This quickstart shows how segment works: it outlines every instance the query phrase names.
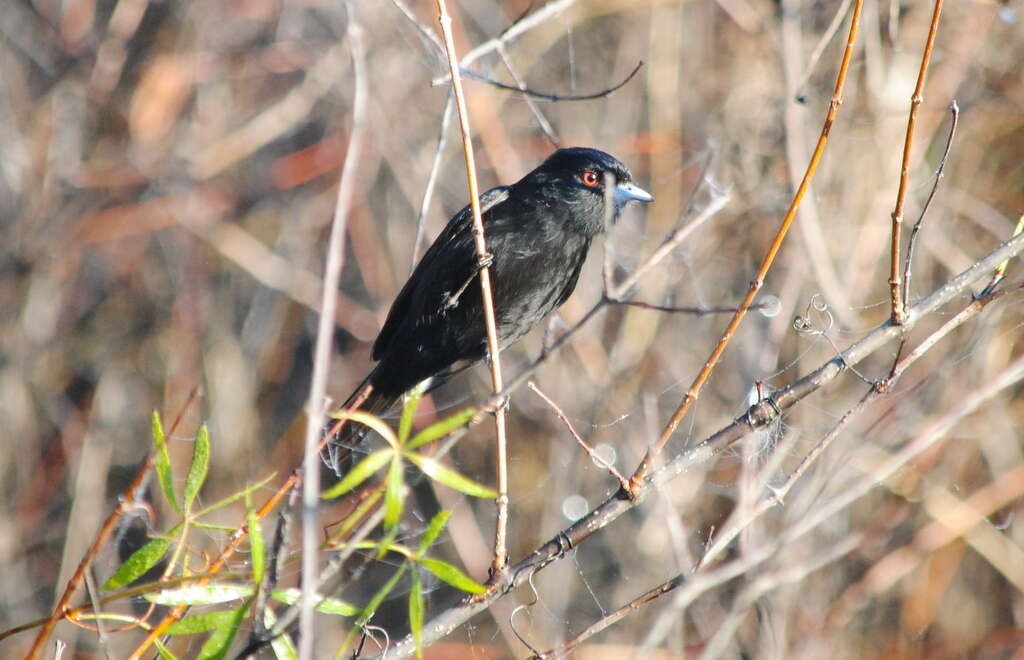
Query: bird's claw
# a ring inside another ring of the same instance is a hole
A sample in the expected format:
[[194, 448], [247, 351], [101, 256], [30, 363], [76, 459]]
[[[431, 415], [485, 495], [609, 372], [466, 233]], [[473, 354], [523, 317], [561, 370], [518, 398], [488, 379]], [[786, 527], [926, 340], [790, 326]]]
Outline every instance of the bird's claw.
[[501, 397], [499, 401], [487, 407], [486, 409], [490, 414], [495, 415], [500, 411], [507, 411], [510, 406], [510, 395], [506, 395]]
[[482, 270], [484, 268], [489, 268], [494, 262], [494, 258], [493, 254], [489, 252], [485, 252], [485, 253], [479, 256], [477, 264], [478, 270]]

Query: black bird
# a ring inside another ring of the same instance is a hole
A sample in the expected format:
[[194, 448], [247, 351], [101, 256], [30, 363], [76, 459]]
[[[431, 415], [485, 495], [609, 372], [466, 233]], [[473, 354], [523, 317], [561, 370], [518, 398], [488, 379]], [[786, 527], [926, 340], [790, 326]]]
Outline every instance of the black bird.
[[[628, 201], [653, 202], [651, 195], [632, 183], [630, 171], [613, 156], [592, 148], [559, 148], [539, 166], [512, 185], [496, 187], [481, 194], [480, 201], [490, 268], [499, 345], [501, 351], [533, 328], [572, 294], [593, 238], [605, 229], [607, 198], [612, 201], [611, 217], [614, 221]], [[468, 205], [455, 215], [431, 245], [396, 298], [372, 349], [372, 357], [379, 363], [343, 405], [377, 415], [388, 409], [406, 392], [425, 379], [445, 377], [485, 357], [487, 342], [472, 225], [472, 211]], [[332, 465], [338, 470], [337, 449], [360, 441], [367, 429], [349, 422], [332, 442]], [[607, 176], [615, 187], [609, 192], [605, 190]]]

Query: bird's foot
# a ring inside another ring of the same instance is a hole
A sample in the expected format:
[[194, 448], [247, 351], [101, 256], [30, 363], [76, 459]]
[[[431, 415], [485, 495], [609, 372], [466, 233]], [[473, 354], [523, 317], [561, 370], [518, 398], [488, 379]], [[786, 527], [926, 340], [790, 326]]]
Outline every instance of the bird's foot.
[[497, 402], [492, 405], [486, 406], [485, 411], [495, 416], [499, 411], [506, 412], [510, 407], [510, 402], [511, 398], [510, 395], [504, 395]]

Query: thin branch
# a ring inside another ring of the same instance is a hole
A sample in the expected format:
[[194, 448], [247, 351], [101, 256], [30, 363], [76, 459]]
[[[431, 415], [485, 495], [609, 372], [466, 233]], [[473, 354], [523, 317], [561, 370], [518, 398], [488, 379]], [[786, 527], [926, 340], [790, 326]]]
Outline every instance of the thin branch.
[[633, 79], [645, 63], [641, 60], [623, 81], [613, 86], [597, 92], [586, 94], [563, 95], [536, 91], [521, 85], [509, 85], [466, 69], [461, 69], [462, 75], [504, 90], [519, 92], [529, 97], [553, 101], [577, 101], [592, 100], [606, 97], [624, 86]]
[[806, 99], [803, 89], [809, 80], [826, 48], [838, 31], [850, 7], [852, 0], [844, 0], [831, 22], [822, 35], [812, 52], [805, 67], [805, 72], [800, 82], [795, 87], [796, 91], [795, 100], [799, 103], [804, 103]]
[[[1000, 263], [996, 268], [991, 279], [984, 289], [981, 295], [985, 295], [996, 287], [1002, 280], [1005, 276], [1005, 272], [1009, 262], [1009, 258]], [[1022, 213], [1019, 219], [1015, 229], [1011, 236], [1015, 238], [1020, 235], [1024, 230], [1024, 213]]]
[[631, 478], [632, 491], [638, 490], [650, 470], [655, 458], [662, 450], [690, 408], [697, 399], [702, 388], [717, 364], [763, 284], [765, 276], [771, 267], [786, 235], [796, 216], [797, 211], [815, 173], [825, 148], [830, 131], [842, 101], [842, 95], [856, 39], [863, 4], [863, 0], [858, 0], [854, 9], [846, 46], [835, 85], [834, 91], [819, 139], [805, 173], [778, 231], [750, 285], [747, 293], [716, 346], [706, 361], [656, 442], [647, 452]]
[[[641, 301], [627, 300], [618, 300], [609, 298], [608, 303], [615, 305], [628, 306], [644, 309], [669, 313], [677, 313], [699, 315], [704, 315], [728, 313], [734, 313], [738, 311], [739, 307], [667, 306], [654, 304]], [[769, 303], [756, 303], [748, 307], [748, 310], [761, 310], [770, 308], [776, 306]]]
[[340, 177], [333, 222], [328, 244], [323, 294], [315, 348], [312, 380], [307, 408], [307, 426], [305, 436], [303, 466], [302, 521], [301, 613], [299, 619], [299, 656], [305, 660], [313, 658], [316, 636], [314, 611], [318, 561], [320, 480], [318, 443], [326, 414], [325, 392], [335, 325], [334, 321], [340, 277], [344, 261], [344, 241], [356, 180], [364, 130], [367, 91], [366, 56], [362, 29], [355, 17], [354, 5], [348, 4], [348, 34], [354, 73], [354, 90], [351, 134]]
[[904, 301], [909, 300], [912, 271], [912, 262], [917, 240], [927, 212], [934, 198], [940, 182], [944, 175], [944, 170], [951, 148], [958, 124], [959, 108], [955, 98], [949, 106], [951, 117], [951, 126], [934, 180], [929, 194], [918, 218], [912, 229], [908, 244], [904, 267], [904, 290], [903, 297]]
[[[459, 63], [459, 67], [463, 69], [483, 56], [492, 52], [499, 46], [538, 26], [572, 6], [577, 0], [552, 0], [531, 14], [522, 16], [515, 21], [498, 36], [480, 44], [467, 53]], [[431, 83], [435, 85], [443, 84], [451, 79], [450, 75], [435, 80]]]
[[425, 187], [420, 207], [416, 221], [416, 228], [410, 273], [415, 269], [420, 257], [425, 231], [425, 220], [436, 185], [444, 151], [447, 141], [454, 102], [453, 96], [449, 94], [442, 116], [441, 123], [436, 150], [427, 183]]
[[891, 263], [889, 283], [893, 321], [898, 325], [902, 324], [905, 316], [904, 309], [906, 303], [901, 294], [900, 270], [899, 268], [901, 231], [903, 219], [903, 209], [909, 182], [909, 167], [917, 117], [923, 98], [923, 89], [936, 37], [943, 0], [935, 0], [933, 13], [916, 85], [911, 101], [901, 165], [899, 187], [895, 207], [892, 213], [892, 221], [890, 259]]
[[516, 83], [518, 91], [524, 92], [523, 98], [537, 121], [542, 131], [551, 143], [556, 149], [560, 147], [561, 143], [553, 128], [548, 120], [540, 110], [537, 104], [528, 92], [524, 81], [513, 66], [511, 60], [504, 45], [499, 45], [498, 52], [506, 68]]
[[614, 466], [605, 460], [591, 447], [582, 438], [574, 428], [571, 422], [559, 406], [543, 392], [532, 381], [528, 383], [528, 387], [532, 390], [543, 400], [548, 404], [559, 418], [566, 426], [568, 430], [573, 437], [594, 462], [606, 470], [619, 482], [620, 486], [623, 490], [628, 489], [629, 483], [618, 471]]
[[[455, 47], [451, 31], [451, 19], [446, 8], [445, 0], [436, 0], [439, 16], [463, 138], [463, 146], [473, 221], [473, 232], [477, 256], [480, 265], [479, 274], [487, 339], [492, 390], [495, 394], [503, 389], [500, 362], [500, 354], [489, 268], [486, 264], [487, 252], [479, 197], [468, 112], [462, 87]], [[508, 512], [507, 460], [505, 411], [504, 406], [498, 406], [495, 411], [496, 443], [498, 482], [497, 513], [493, 567], [495, 573], [502, 571], [507, 563], [506, 539]]]

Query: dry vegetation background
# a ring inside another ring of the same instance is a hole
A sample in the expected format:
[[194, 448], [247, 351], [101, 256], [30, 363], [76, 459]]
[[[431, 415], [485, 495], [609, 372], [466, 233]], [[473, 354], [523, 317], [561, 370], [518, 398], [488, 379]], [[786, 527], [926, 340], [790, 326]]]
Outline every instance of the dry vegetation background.
[[[210, 424], [214, 457], [203, 501], [212, 502], [276, 471], [285, 475], [299, 461], [326, 238], [351, 123], [353, 77], [344, 4], [330, 1], [15, 0], [0, 7], [0, 489], [0, 630], [45, 615], [148, 448], [150, 411], [173, 418], [200, 387], [170, 445], [176, 465], [187, 465], [196, 426]], [[716, 194], [729, 194], [729, 203], [640, 285], [634, 298], [667, 305], [735, 305], [742, 296], [792, 195], [824, 118], [846, 33], [845, 22], [815, 64], [811, 57], [840, 2], [580, 0], [504, 45], [507, 62], [531, 89], [562, 95], [600, 92], [645, 62], [635, 79], [607, 97], [581, 102], [535, 100], [473, 80], [465, 81], [483, 187], [516, 180], [552, 151], [534, 113], [541, 113], [563, 144], [596, 146], [620, 157], [657, 202], [629, 212], [607, 241], [621, 278], [672, 228]], [[632, 657], [659, 621], [672, 623], [653, 657], [698, 656], [725, 624], [723, 657], [1021, 657], [1024, 642], [1023, 401], [1015, 384], [957, 423], [935, 446], [819, 527], [681, 610], [665, 595], [589, 641], [576, 657]], [[775, 389], [794, 382], [887, 318], [888, 238], [907, 112], [932, 9], [931, 3], [868, 0], [840, 114], [819, 174], [762, 294], [779, 299], [777, 315], [751, 313], [670, 448], [699, 441], [745, 410], [755, 380]], [[1024, 204], [1024, 44], [1019, 2], [947, 2], [925, 91], [911, 167], [907, 217], [914, 221], [929, 191], [949, 129], [949, 102], [962, 108], [957, 135], [915, 257], [911, 304], [1009, 238]], [[342, 400], [370, 369], [370, 343], [414, 260], [417, 217], [434, 158], [447, 91], [444, 60], [395, 5], [380, 1], [350, 7], [367, 34], [368, 129], [350, 224], [330, 393]], [[741, 500], [763, 496], [749, 476], [769, 464], [776, 485], [870, 385], [849, 372], [787, 413], [769, 442], [764, 434], [683, 476], [535, 577], [538, 603], [515, 615], [514, 627], [538, 649], [551, 648], [648, 589], [693, 566]], [[728, 316], [671, 314], [616, 306], [598, 317], [534, 377], [589, 441], [630, 471], [664, 423], [720, 335]], [[860, 413], [783, 501], [744, 531], [724, 558], [744, 557], [806, 517], [988, 382], [1021, 353], [1021, 294], [1012, 292], [930, 350], [889, 394]], [[547, 405], [523, 387], [511, 403], [511, 559], [517, 560], [613, 492], [617, 484], [582, 453]], [[494, 508], [439, 487], [437, 497], [455, 515], [436, 552], [483, 580], [488, 562]], [[532, 597], [523, 587], [428, 652], [435, 657], [522, 657], [530, 652], [512, 634], [512, 609]], [[460, 54], [494, 37], [537, 3], [472, 0], [451, 5]], [[453, 123], [424, 225], [428, 241], [468, 197], [457, 126]], [[492, 425], [479, 425], [451, 454], [455, 467], [492, 484]], [[437, 407], [463, 406], [487, 393], [486, 372], [479, 366], [432, 397]], [[562, 319], [573, 323], [601, 294], [600, 242]], [[995, 489], [989, 508], [968, 514], [963, 534], [944, 534], [943, 519], [962, 499]], [[506, 374], [519, 372], [542, 348], [538, 330], [503, 356]], [[62, 623], [56, 634], [84, 658], [97, 650], [96, 636]], [[893, 341], [857, 368], [869, 380], [886, 376], [898, 344]], [[468, 68], [515, 85], [502, 55], [491, 51]], [[970, 301], [963, 295], [912, 331], [911, 346]], [[32, 632], [0, 641], [0, 656], [16, 657], [27, 649]], [[106, 642], [113, 658], [129, 652], [140, 637], [124, 632]], [[409, 8], [429, 30], [437, 28], [434, 3], [414, 2]], [[401, 602], [380, 619], [396, 638], [405, 631]], [[324, 653], [344, 634], [326, 617], [320, 621]], [[113, 550], [95, 565], [100, 582], [117, 566]], [[194, 549], [214, 551], [224, 535], [206, 531]], [[820, 334], [794, 331], [796, 315], [808, 316]], [[428, 607], [440, 608], [454, 596], [439, 588]], [[1020, 284], [1020, 261], [1010, 264], [1007, 288]], [[239, 524], [241, 508], [224, 513], [219, 523]]]

